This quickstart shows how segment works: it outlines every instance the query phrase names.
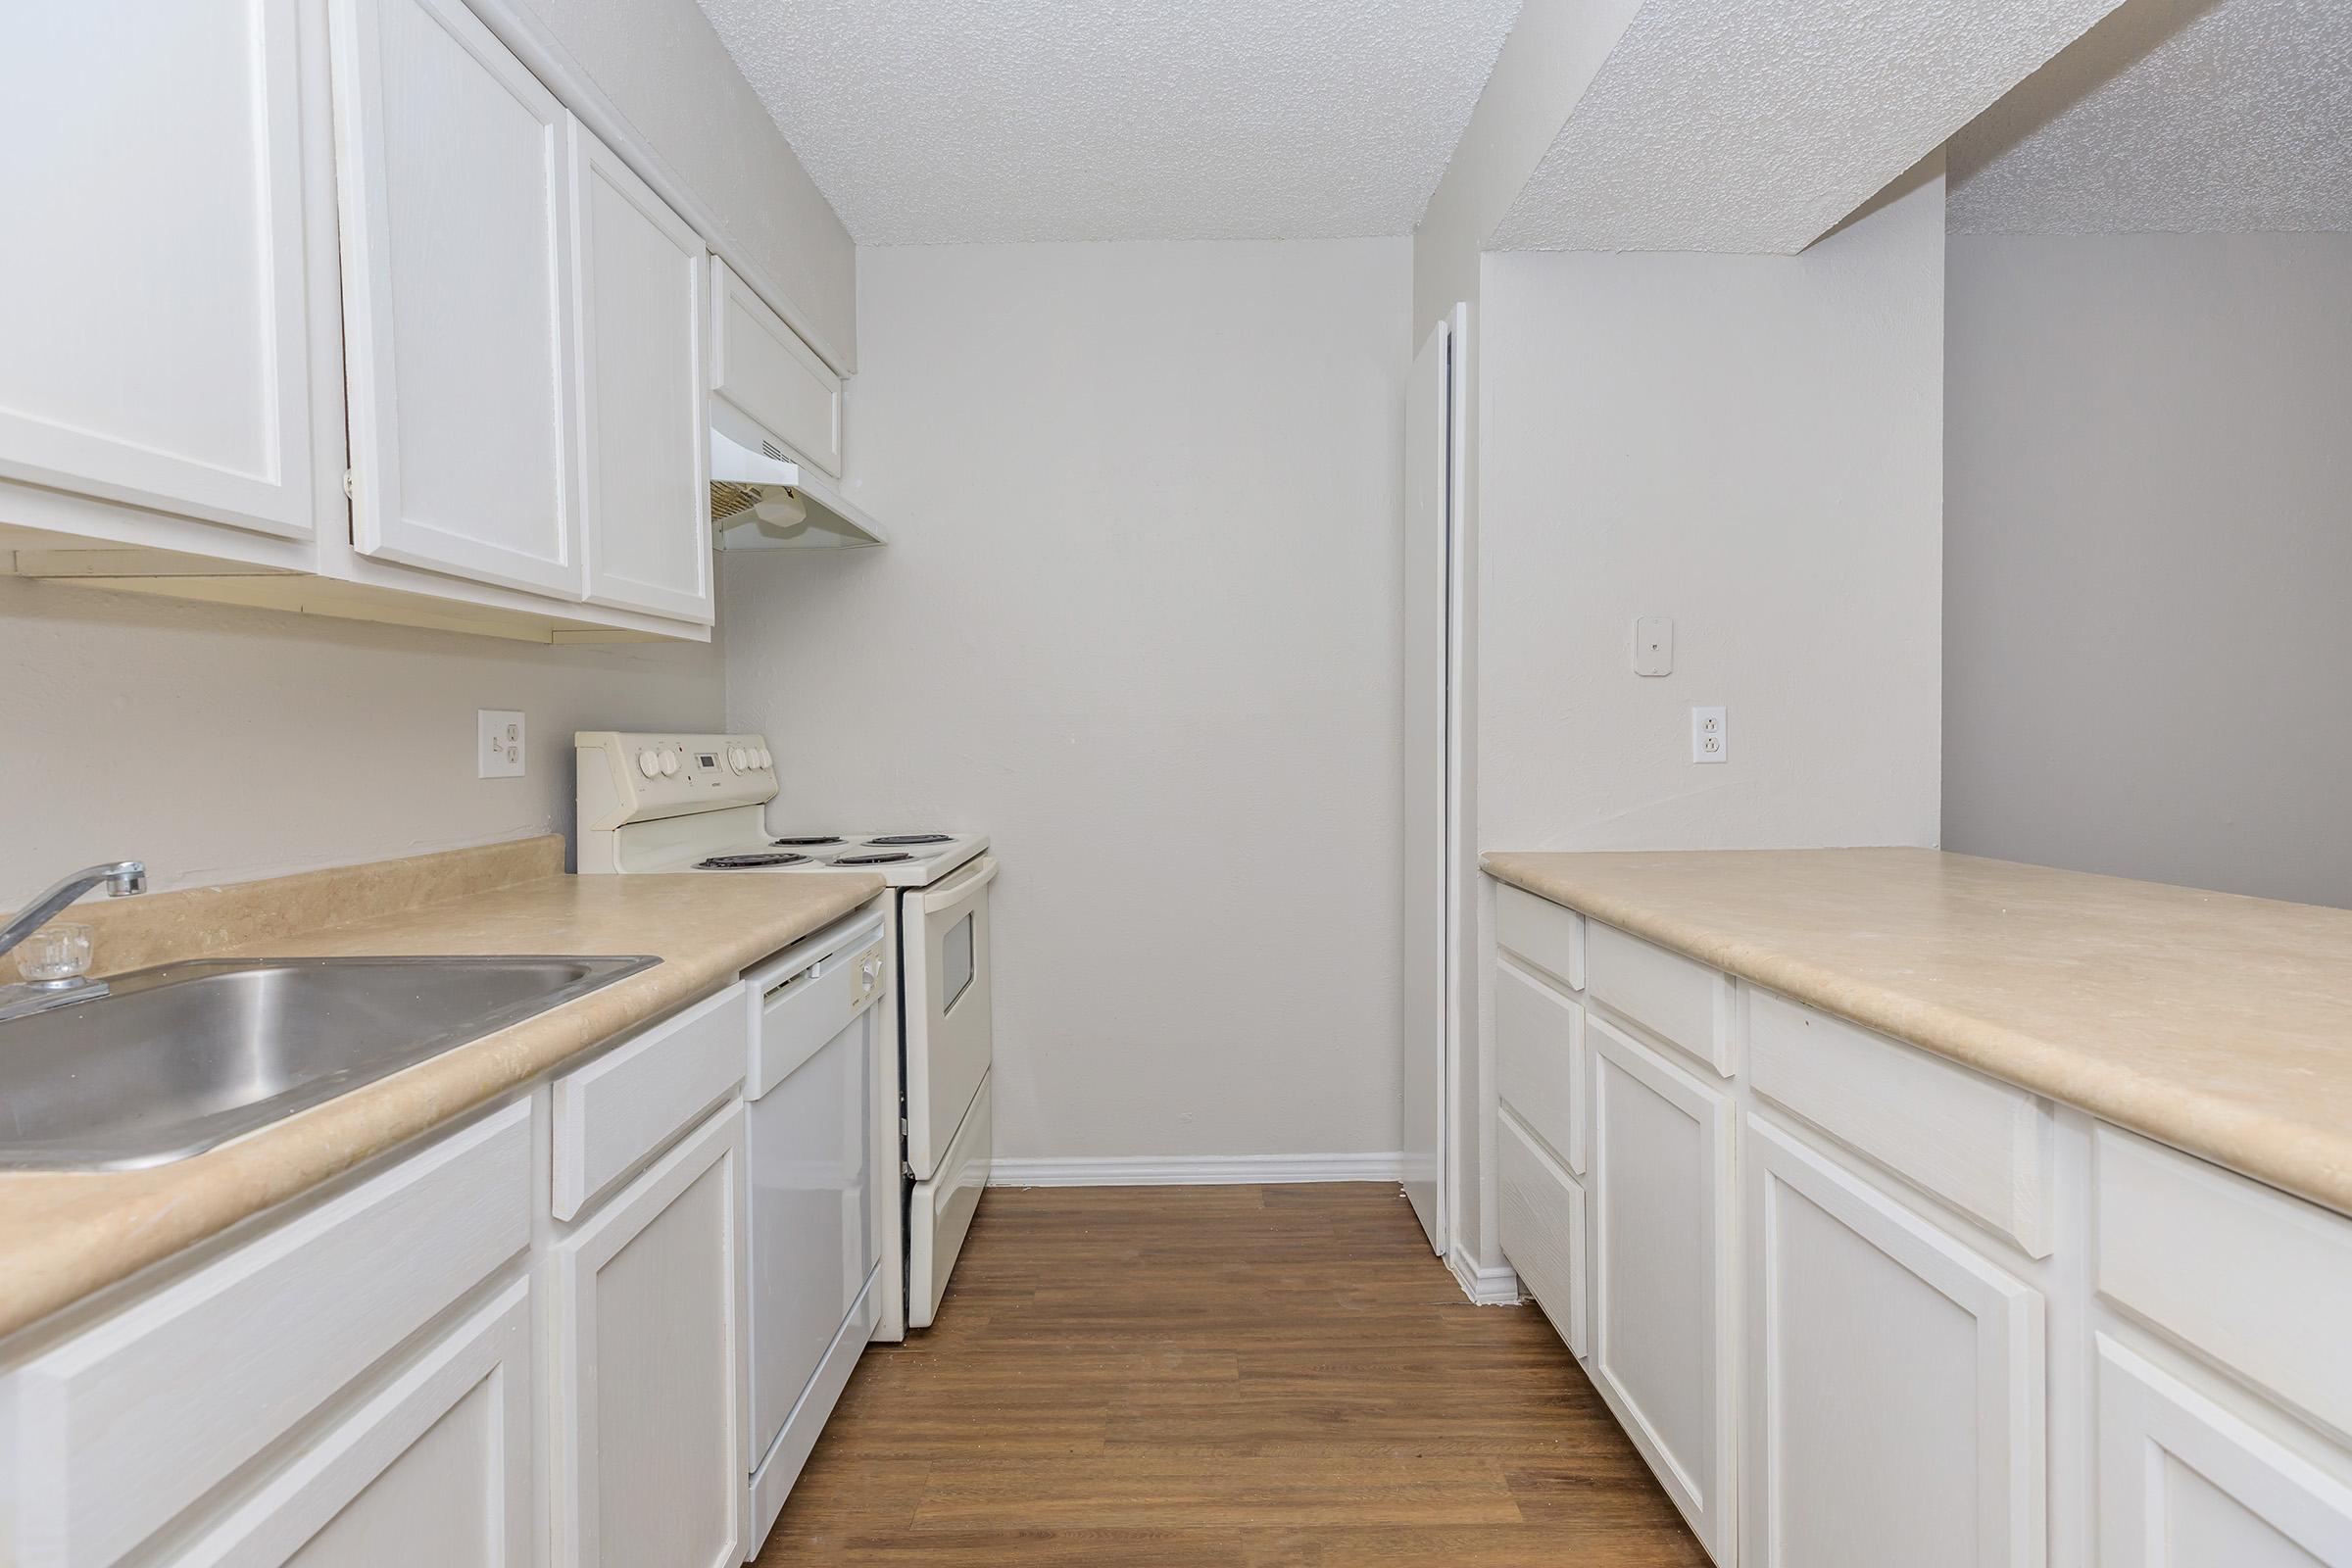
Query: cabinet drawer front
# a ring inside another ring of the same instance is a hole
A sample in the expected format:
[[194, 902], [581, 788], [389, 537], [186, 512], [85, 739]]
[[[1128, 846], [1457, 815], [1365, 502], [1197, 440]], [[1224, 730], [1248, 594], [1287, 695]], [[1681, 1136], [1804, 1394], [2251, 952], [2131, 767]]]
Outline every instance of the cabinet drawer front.
[[0, 1416], [11, 1430], [3, 1450], [14, 1455], [16, 1561], [90, 1568], [115, 1561], [313, 1411], [529, 1243], [528, 1104], [518, 1103], [414, 1155], [352, 1191], [286, 1223], [27, 1363], [0, 1387]]
[[1504, 959], [1497, 964], [1495, 983], [1496, 1088], [1503, 1105], [1519, 1117], [1525, 1128], [1579, 1174], [1586, 1168], [1583, 1092], [1585, 1058], [1585, 1017], [1582, 1005]]
[[748, 1054], [743, 988], [736, 984], [646, 1031], [643, 1035], [554, 1082], [553, 1212], [567, 1221], [620, 1178], [685, 1131], [743, 1081]]
[[2043, 1303], [2040, 1295], [1852, 1171], [1751, 1114], [1741, 1154], [1748, 1187], [1747, 1391], [1741, 1561], [1762, 1568], [2036, 1568], [2045, 1539]]
[[2352, 1440], [2352, 1354], [2346, 1351], [2347, 1303], [2352, 1303], [2352, 1220], [2130, 1134], [2102, 1126], [2094, 1136], [2096, 1285], [2101, 1294], [2347, 1440]]
[[1498, 947], [1573, 990], [1583, 990], [1586, 984], [1587, 922], [1581, 914], [1508, 884], [1496, 883], [1496, 927]]
[[351, 1415], [270, 1480], [172, 1562], [172, 1568], [279, 1568], [286, 1564], [430, 1562], [437, 1568], [527, 1568], [533, 1536], [531, 1445], [532, 1309], [528, 1282], [517, 1280], [441, 1338]]
[[712, 258], [714, 323], [711, 389], [788, 444], [795, 456], [827, 474], [838, 477], [841, 470], [842, 429], [841, 380], [808, 345], [720, 261]]
[[2039, 1098], [1924, 1052], [1749, 986], [1747, 990], [1747, 1072], [1752, 1088], [2038, 1258], [2051, 1251], [2051, 1115]]
[[1574, 1354], [1583, 1359], [1589, 1352], [1586, 1291], [1586, 1213], [1584, 1190], [1567, 1171], [1553, 1161], [1506, 1107], [1498, 1119], [1498, 1220], [1501, 1250]]
[[2099, 1568], [2201, 1568], [2207, 1564], [2242, 1568], [2352, 1568], [2352, 1488], [2135, 1350], [2100, 1334], [2096, 1340]]
[[1586, 982], [1591, 997], [1712, 1066], [1719, 1075], [1729, 1076], [1732, 1067], [1731, 1045], [1732, 979], [1714, 969], [1599, 922], [1588, 926]]

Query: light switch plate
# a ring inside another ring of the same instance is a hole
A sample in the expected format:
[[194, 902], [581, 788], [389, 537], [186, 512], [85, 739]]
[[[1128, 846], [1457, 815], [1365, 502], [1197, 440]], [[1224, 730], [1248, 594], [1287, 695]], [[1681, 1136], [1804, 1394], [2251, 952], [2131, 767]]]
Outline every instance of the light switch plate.
[[1665, 676], [1672, 672], [1674, 624], [1670, 617], [1654, 615], [1637, 617], [1634, 624], [1633, 668], [1636, 675], [1647, 677]]
[[1692, 762], [1697, 763], [1718, 763], [1728, 760], [1728, 732], [1726, 724], [1726, 710], [1721, 707], [1692, 707], [1690, 710]]
[[524, 716], [521, 711], [477, 710], [477, 778], [521, 777], [525, 772], [525, 739]]

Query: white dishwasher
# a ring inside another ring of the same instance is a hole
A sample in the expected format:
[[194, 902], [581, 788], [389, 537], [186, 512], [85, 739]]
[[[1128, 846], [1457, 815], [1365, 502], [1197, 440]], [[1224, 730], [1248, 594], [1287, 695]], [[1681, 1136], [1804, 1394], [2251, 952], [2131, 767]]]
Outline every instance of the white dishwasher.
[[747, 1088], [747, 1295], [750, 1443], [747, 1547], [758, 1551], [878, 1320], [882, 1217], [875, 1199], [876, 1095], [889, 1009], [880, 1005], [891, 980], [884, 915], [869, 908], [792, 948], [749, 974], [748, 1004], [753, 1010]]

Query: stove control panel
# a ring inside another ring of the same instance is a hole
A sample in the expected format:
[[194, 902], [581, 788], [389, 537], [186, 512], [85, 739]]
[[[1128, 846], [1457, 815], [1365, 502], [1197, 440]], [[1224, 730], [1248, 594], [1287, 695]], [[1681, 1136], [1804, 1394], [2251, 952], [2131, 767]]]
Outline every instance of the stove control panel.
[[774, 758], [759, 735], [576, 731], [575, 737], [577, 826], [583, 831], [611, 831], [626, 824], [764, 803], [779, 793]]

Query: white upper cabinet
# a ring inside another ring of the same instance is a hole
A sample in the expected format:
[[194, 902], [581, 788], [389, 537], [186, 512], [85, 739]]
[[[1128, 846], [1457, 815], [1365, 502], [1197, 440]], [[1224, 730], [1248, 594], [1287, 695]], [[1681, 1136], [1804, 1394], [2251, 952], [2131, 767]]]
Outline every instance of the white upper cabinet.
[[843, 430], [842, 381], [799, 335], [725, 266], [715, 258], [711, 264], [714, 312], [711, 389], [784, 443], [792, 456], [836, 478], [841, 473]]
[[331, 16], [356, 547], [371, 557], [572, 600], [584, 597], [573, 324], [567, 117], [562, 105], [459, 0], [335, 0]]
[[[313, 533], [317, 374], [309, 362], [296, 0], [77, 0], [12, 7], [0, 58], [0, 198], [10, 237], [0, 245], [0, 477], [291, 538]], [[7, 521], [49, 522], [13, 513]]]
[[578, 389], [584, 470], [581, 505], [590, 602], [710, 623], [713, 617], [705, 368], [707, 253], [698, 234], [574, 118], [570, 123], [573, 289], [582, 370]]

